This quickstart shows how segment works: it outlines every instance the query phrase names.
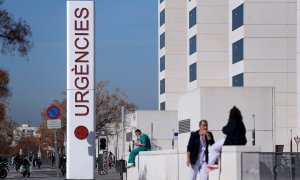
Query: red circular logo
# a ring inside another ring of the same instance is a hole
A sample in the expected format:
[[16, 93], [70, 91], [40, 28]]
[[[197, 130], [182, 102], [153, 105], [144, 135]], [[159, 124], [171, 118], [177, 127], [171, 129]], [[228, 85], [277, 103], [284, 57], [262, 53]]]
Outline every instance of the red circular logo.
[[80, 139], [81, 140], [86, 139], [88, 135], [88, 129], [84, 126], [79, 126], [75, 129], [74, 133], [76, 138]]

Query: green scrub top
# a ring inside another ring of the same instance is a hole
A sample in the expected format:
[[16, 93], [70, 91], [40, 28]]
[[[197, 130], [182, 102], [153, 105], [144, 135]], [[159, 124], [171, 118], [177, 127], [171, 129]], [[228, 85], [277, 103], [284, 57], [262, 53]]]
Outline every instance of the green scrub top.
[[151, 150], [151, 146], [149, 137], [145, 134], [142, 134], [140, 137], [140, 141], [142, 144], [146, 144], [145, 149], [147, 150]]

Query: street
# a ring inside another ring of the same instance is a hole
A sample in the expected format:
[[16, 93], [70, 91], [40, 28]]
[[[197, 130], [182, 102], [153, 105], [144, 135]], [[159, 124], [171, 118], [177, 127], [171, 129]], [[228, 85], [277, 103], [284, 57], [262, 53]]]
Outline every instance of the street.
[[[41, 167], [41, 169], [35, 168], [33, 168], [31, 172], [30, 179], [41, 180], [45, 179], [50, 180], [54, 180], [58, 179], [56, 177], [55, 167], [53, 170], [51, 167]], [[114, 168], [108, 170], [108, 175], [100, 175], [97, 173], [96, 172], [95, 179], [108, 180], [119, 180], [120, 178], [120, 177], [119, 173], [116, 172]], [[29, 179], [27, 178], [23, 178], [22, 174], [14, 169], [10, 168], [10, 171], [6, 179]], [[65, 179], [65, 177], [60, 177], [59, 180]]]

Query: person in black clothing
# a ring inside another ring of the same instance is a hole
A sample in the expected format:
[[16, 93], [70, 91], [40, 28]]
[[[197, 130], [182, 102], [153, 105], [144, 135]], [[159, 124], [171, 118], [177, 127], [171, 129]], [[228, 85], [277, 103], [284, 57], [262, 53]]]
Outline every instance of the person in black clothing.
[[221, 152], [222, 146], [225, 145], [244, 145], [247, 143], [246, 136], [246, 129], [244, 124], [242, 120], [243, 120], [240, 110], [235, 106], [233, 106], [233, 107], [230, 111], [229, 117], [227, 125], [223, 127], [222, 132], [227, 136], [215, 143], [212, 147], [212, 151], [210, 154], [209, 159], [209, 163], [207, 166], [209, 171], [218, 167], [215, 163], [219, 157]]
[[206, 120], [201, 120], [199, 123], [199, 130], [196, 131], [191, 133], [187, 148], [187, 166], [190, 166], [190, 180], [196, 180], [198, 172], [199, 172], [200, 178], [202, 180], [206, 180], [208, 179], [208, 175], [206, 171], [205, 172], [208, 160], [208, 145], [210, 145], [214, 144], [214, 140], [213, 135], [212, 133], [208, 131], [208, 124]]

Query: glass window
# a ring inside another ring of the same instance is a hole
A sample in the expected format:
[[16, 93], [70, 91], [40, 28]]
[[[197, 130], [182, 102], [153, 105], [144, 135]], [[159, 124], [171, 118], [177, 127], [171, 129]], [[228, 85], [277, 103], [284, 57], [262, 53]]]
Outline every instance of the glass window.
[[160, 80], [160, 94], [164, 94], [165, 92], [165, 79], [161, 79], [163, 80]]
[[232, 77], [232, 86], [244, 86], [243, 75], [243, 73], [236, 75]]
[[189, 28], [193, 27], [196, 23], [196, 7], [190, 11], [189, 14]]
[[161, 102], [160, 105], [160, 110], [165, 110], [165, 102]]
[[242, 26], [243, 26], [243, 4], [239, 6], [233, 10], [232, 11], [232, 31], [233, 31], [238, 28]]
[[195, 80], [196, 80], [197, 74], [197, 70], [196, 63], [194, 63], [190, 65], [189, 68], [189, 82], [191, 82]]
[[164, 70], [165, 70], [165, 56], [164, 56], [160, 58], [160, 72]]
[[160, 49], [164, 48], [165, 46], [165, 33], [162, 33], [160, 36]]
[[244, 59], [243, 54], [243, 39], [241, 39], [237, 41], [232, 44], [232, 64], [236, 63]]
[[161, 3], [165, 0], [160, 0], [160, 4]]
[[160, 26], [162, 26], [165, 22], [165, 9], [161, 11], [160, 14]]
[[196, 35], [194, 36], [191, 38], [190, 37], [189, 44], [189, 55], [190, 55], [196, 52], [196, 42], [197, 44], [196, 39]]

